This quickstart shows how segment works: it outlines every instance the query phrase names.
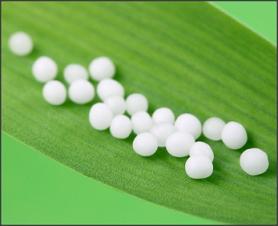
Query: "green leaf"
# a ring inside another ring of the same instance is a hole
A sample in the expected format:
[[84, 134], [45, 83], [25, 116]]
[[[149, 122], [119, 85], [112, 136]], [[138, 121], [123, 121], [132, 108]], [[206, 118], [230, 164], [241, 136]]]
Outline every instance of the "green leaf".
[[[192, 214], [228, 223], [276, 223], [276, 161], [275, 96], [276, 50], [272, 45], [219, 11], [206, 3], [146, 3], [26, 3], [12, 3], [4, 2], [3, 7], [3, 69], [3, 129], [7, 132], [46, 154], [88, 176], [147, 200]], [[124, 85], [127, 94], [134, 92], [140, 92], [147, 96], [151, 104], [150, 111], [162, 106], [167, 106], [173, 109], [176, 115], [186, 112], [196, 114], [202, 121], [211, 116], [218, 116], [227, 121], [232, 120], [241, 122], [247, 129], [249, 137], [247, 147], [259, 147], [267, 151], [270, 161], [270, 167], [267, 173], [256, 177], [247, 176], [239, 167], [239, 157], [242, 150], [237, 151], [229, 150], [220, 142], [214, 142], [201, 138], [213, 147], [215, 155], [213, 176], [205, 180], [192, 180], [185, 175], [184, 168], [185, 159], [177, 159], [170, 156], [163, 149], [150, 158], [142, 158], [134, 153], [131, 146], [133, 137], [126, 140], [119, 140], [112, 138], [108, 131], [98, 132], [91, 128], [88, 122], [88, 113], [91, 105], [79, 106], [69, 102], [59, 107], [49, 106], [42, 98], [41, 92], [42, 86], [33, 79], [31, 72], [32, 63], [39, 55], [48, 55], [56, 60], [60, 68], [59, 79], [62, 79], [62, 69], [66, 64], [74, 62], [88, 65], [91, 59], [100, 55], [110, 56], [117, 65], [117, 79]], [[7, 45], [8, 35], [19, 30], [23, 30], [31, 34], [35, 43], [35, 51], [28, 57], [16, 57], [9, 52]]]

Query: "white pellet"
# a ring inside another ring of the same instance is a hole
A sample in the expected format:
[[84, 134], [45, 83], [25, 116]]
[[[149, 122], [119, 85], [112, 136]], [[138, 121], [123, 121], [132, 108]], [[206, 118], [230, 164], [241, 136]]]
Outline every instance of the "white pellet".
[[46, 56], [41, 56], [43, 57], [40, 57], [33, 63], [32, 68], [32, 72], [36, 80], [43, 83], [54, 79], [56, 77], [58, 70], [57, 64], [56, 64], [54, 60]]
[[208, 144], [204, 142], [198, 141], [199, 142], [195, 142], [191, 147], [189, 153], [190, 156], [201, 155], [203, 155], [207, 157], [208, 157], [212, 162], [214, 158], [214, 154], [211, 148]]
[[148, 132], [144, 133], [142, 133], [137, 135], [134, 140], [133, 143], [133, 149], [137, 154], [145, 157], [153, 155], [157, 150], [158, 146], [157, 140], [155, 136], [152, 134]]
[[165, 147], [166, 141], [169, 136], [174, 132], [175, 132], [175, 126], [174, 128], [173, 124], [167, 123], [161, 123], [163, 124], [158, 124], [154, 125], [150, 132], [157, 138], [158, 146], [161, 147]]
[[43, 96], [44, 98], [49, 104], [54, 105], [59, 105], [63, 104], [66, 100], [66, 89], [63, 83], [59, 81], [53, 80], [46, 83], [43, 88]]
[[67, 83], [70, 84], [74, 81], [77, 80], [82, 79], [87, 80], [88, 78], [88, 73], [86, 69], [86, 68], [79, 64], [70, 64], [66, 66], [64, 70], [64, 78]]
[[134, 133], [138, 134], [141, 133], [150, 131], [153, 125], [153, 122], [151, 117], [148, 113], [144, 111], [139, 111], [141, 112], [135, 112], [137, 113], [133, 114], [131, 120]]
[[190, 148], [194, 143], [195, 142], [194, 138], [191, 134], [182, 132], [174, 132], [167, 138], [166, 143], [166, 149], [169, 154], [175, 157], [183, 157], [188, 156]]
[[209, 177], [213, 172], [213, 165], [211, 161], [208, 157], [201, 155], [193, 155], [195, 156], [190, 156], [187, 160], [185, 164], [185, 171], [188, 176], [194, 179], [203, 179]]
[[176, 129], [183, 132], [187, 132], [193, 135], [196, 140], [201, 134], [202, 128], [201, 123], [197, 117], [193, 115], [188, 113], [183, 113], [185, 114], [181, 114], [176, 120], [175, 125]]
[[233, 149], [239, 149], [245, 145], [247, 141], [247, 134], [245, 129], [241, 124], [237, 122], [231, 121], [232, 122], [228, 122], [224, 127], [221, 134], [221, 138], [224, 143], [228, 148]]
[[125, 112], [126, 108], [126, 103], [123, 97], [119, 96], [112, 96], [107, 98], [106, 98], [104, 102], [112, 111], [114, 115], [123, 114]]
[[211, 117], [204, 122], [203, 127], [203, 132], [204, 136], [208, 138], [209, 139], [216, 141], [221, 140], [221, 134], [223, 129], [225, 125], [225, 123], [222, 119], [215, 117]]
[[91, 77], [95, 80], [100, 81], [104, 79], [111, 78], [114, 76], [115, 72], [115, 66], [111, 59], [103, 56], [104, 57], [99, 57], [92, 60], [89, 66], [89, 70]]
[[110, 79], [105, 79], [101, 81], [100, 81], [97, 87], [97, 93], [99, 97], [102, 101], [105, 101], [106, 98], [113, 96], [119, 96], [123, 97], [124, 95], [124, 89], [122, 85], [118, 82], [116, 80]]
[[159, 108], [155, 110], [152, 116], [153, 121], [157, 124], [162, 123], [174, 123], [175, 117], [175, 116], [172, 110], [168, 108], [164, 107], [160, 108]]
[[240, 166], [244, 172], [245, 171], [248, 174], [253, 176], [262, 174], [262, 173], [266, 172], [269, 166], [269, 162], [267, 154], [265, 152], [258, 148], [250, 148], [252, 149], [248, 149], [243, 152], [240, 157]]
[[132, 115], [137, 112], [142, 111], [147, 111], [148, 107], [148, 102], [147, 98], [143, 95], [138, 93], [133, 93], [128, 96], [126, 100], [127, 106], [127, 112], [131, 115]]
[[131, 134], [132, 130], [132, 125], [130, 119], [125, 115], [116, 115], [112, 120], [110, 128], [110, 132], [113, 137], [120, 139], [124, 139], [128, 137]]
[[102, 103], [95, 103], [91, 108], [89, 114], [89, 121], [92, 127], [96, 129], [97, 130], [104, 130], [110, 127], [113, 116], [113, 114], [109, 107], [106, 104]]
[[84, 104], [88, 103], [93, 100], [93, 99], [95, 95], [95, 91], [94, 87], [89, 81], [85, 80], [76, 80], [72, 82], [69, 87], [69, 96], [70, 100], [77, 104]]
[[23, 32], [17, 32], [13, 34], [12, 34], [9, 39], [9, 47], [12, 52], [16, 55], [21, 56], [25, 56], [32, 52], [33, 47], [33, 43], [32, 39], [27, 33]]

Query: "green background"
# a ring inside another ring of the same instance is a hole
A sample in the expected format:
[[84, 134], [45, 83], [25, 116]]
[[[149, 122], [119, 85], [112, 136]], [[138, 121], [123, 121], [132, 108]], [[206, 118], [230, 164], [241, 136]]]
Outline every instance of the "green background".
[[[201, 224], [208, 223], [215, 224], [216, 222], [186, 214], [160, 206], [138, 198], [125, 193], [86, 177], [63, 165], [43, 155], [5, 133], [2, 133], [2, 198], [2, 220], [4, 224], [50, 223], [71, 223], [75, 224], [110, 223], [118, 224], [125, 223], [150, 223]], [[275, 16], [276, 12], [276, 3], [272, 2], [236, 2], [220, 2], [212, 3], [261, 35], [274, 44], [276, 43], [276, 21]]]

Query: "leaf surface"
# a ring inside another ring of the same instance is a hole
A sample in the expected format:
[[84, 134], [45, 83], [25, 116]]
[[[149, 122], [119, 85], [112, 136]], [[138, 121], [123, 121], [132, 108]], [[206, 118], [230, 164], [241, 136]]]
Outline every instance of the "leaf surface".
[[[276, 214], [276, 120], [275, 69], [276, 49], [270, 44], [216, 9], [206, 3], [142, 3], [58, 3], [5, 3], [3, 5], [2, 89], [3, 99], [3, 130], [57, 160], [88, 176], [142, 198], [177, 210], [227, 223], [276, 223]], [[88, 114], [91, 104], [79, 106], [69, 102], [59, 107], [53, 107], [43, 101], [41, 93], [42, 86], [33, 79], [31, 72], [31, 64], [40, 55], [52, 56], [57, 62], [60, 70], [58, 78], [62, 80], [62, 70], [68, 63], [80, 63], [87, 66], [92, 58], [102, 55], [110, 56], [117, 65], [116, 79], [124, 85], [127, 94], [134, 92], [143, 93], [149, 99], [151, 112], [158, 107], [166, 106], [172, 108], [176, 115], [186, 112], [193, 113], [203, 121], [210, 116], [218, 116], [227, 121], [233, 120], [240, 122], [247, 128], [249, 139], [245, 148], [260, 147], [267, 152], [270, 162], [270, 167], [267, 173], [256, 177], [247, 176], [239, 167], [239, 157], [242, 150], [237, 151], [229, 150], [220, 142], [214, 142], [201, 138], [212, 146], [215, 155], [213, 176], [205, 180], [192, 180], [185, 175], [184, 168], [185, 159], [177, 159], [170, 156], [162, 149], [150, 158], [141, 158], [132, 151], [133, 136], [126, 140], [118, 140], [112, 137], [108, 131], [100, 132], [93, 130], [88, 122]], [[35, 50], [30, 56], [23, 58], [15, 56], [8, 50], [7, 41], [10, 34], [19, 30], [23, 30], [31, 34], [35, 44]]]

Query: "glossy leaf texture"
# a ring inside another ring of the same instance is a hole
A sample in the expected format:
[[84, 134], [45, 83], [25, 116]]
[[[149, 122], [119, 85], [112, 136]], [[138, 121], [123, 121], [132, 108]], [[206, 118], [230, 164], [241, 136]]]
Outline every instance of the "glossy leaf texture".
[[[276, 217], [276, 84], [276, 48], [254, 33], [207, 3], [177, 2], [141, 2], [133, 3], [91, 2], [69, 3], [60, 2], [46, 3], [25, 2], [12, 3], [4, 2], [3, 7], [2, 50], [2, 92], [3, 130], [38, 150], [81, 173], [139, 197], [184, 212], [227, 223], [276, 223]], [[205, 180], [193, 180], [186, 176], [184, 170], [185, 159], [172, 158], [163, 148], [150, 158], [144, 158], [136, 155], [132, 149], [133, 136], [126, 140], [117, 140], [110, 135], [109, 131], [101, 132], [94, 130], [88, 122], [88, 112], [93, 103], [81, 106], [69, 102], [59, 107], [50, 106], [42, 98], [42, 85], [35, 81], [31, 73], [31, 66], [35, 59], [43, 54], [52, 57], [59, 65], [59, 79], [63, 81], [62, 70], [68, 63], [79, 63], [87, 67], [94, 57], [105, 55], [111, 57], [117, 66], [116, 79], [124, 85], [127, 94], [135, 92], [143, 93], [150, 101], [150, 113], [159, 107], [170, 107], [178, 115], [185, 112], [195, 114], [203, 122], [207, 117], [218, 116], [227, 121], [238, 121], [247, 128], [249, 138], [246, 147], [259, 147], [267, 152], [270, 162], [268, 173], [255, 177], [248, 176], [239, 168], [239, 155], [243, 150], [229, 150], [220, 142], [214, 142], [200, 137], [212, 146], [215, 155], [213, 176]], [[35, 50], [29, 57], [17, 57], [8, 50], [7, 42], [9, 35], [18, 30], [23, 30], [31, 35], [35, 44]]]

